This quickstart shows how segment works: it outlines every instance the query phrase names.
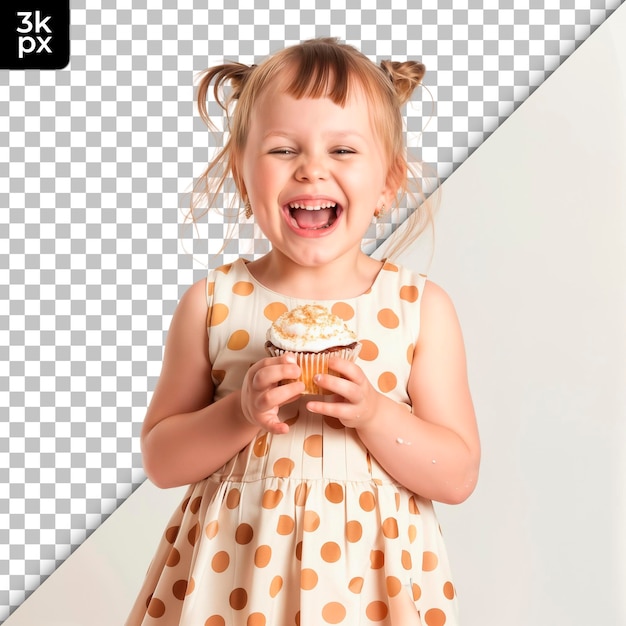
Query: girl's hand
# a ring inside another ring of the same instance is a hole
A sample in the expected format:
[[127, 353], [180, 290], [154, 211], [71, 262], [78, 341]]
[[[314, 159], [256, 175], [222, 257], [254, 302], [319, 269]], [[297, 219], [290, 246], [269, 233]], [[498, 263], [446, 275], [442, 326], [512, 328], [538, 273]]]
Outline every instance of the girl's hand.
[[280, 407], [298, 398], [304, 389], [304, 384], [300, 381], [279, 385], [281, 381], [299, 378], [301, 371], [293, 355], [286, 354], [279, 357], [270, 357], [260, 360], [249, 368], [244, 378], [241, 391], [241, 407], [244, 418], [249, 422], [275, 434], [286, 434], [289, 429], [288, 425], [280, 421], [278, 413]]
[[324, 401], [311, 401], [306, 404], [309, 411], [337, 418], [347, 427], [358, 428], [365, 426], [378, 414], [378, 407], [381, 395], [371, 384], [360, 367], [354, 363], [338, 357], [334, 357], [329, 360], [329, 369], [339, 375], [331, 374], [321, 374], [317, 376], [315, 381], [317, 385], [333, 394]]

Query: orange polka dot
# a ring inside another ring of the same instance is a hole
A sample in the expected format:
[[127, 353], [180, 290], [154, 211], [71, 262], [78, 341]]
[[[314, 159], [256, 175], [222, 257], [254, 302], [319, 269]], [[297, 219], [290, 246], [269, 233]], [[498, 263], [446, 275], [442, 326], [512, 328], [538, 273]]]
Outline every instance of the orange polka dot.
[[282, 577], [277, 575], [272, 580], [270, 587], [270, 596], [273, 598], [277, 596], [283, 586], [283, 581]]
[[294, 530], [295, 526], [295, 521], [290, 516], [286, 515], [280, 515], [277, 525], [277, 533], [281, 535], [289, 535]]
[[374, 601], [369, 603], [366, 609], [366, 615], [370, 620], [375, 621], [382, 621], [387, 617], [388, 611], [387, 605], [381, 601]]
[[248, 595], [245, 589], [241, 588], [235, 588], [230, 594], [229, 599], [229, 603], [231, 607], [235, 610], [242, 610], [247, 604], [248, 599]]
[[209, 540], [213, 538], [217, 535], [218, 529], [218, 524], [217, 520], [213, 520], [206, 526], [205, 530], [205, 534]]
[[216, 267], [216, 271], [219, 271], [225, 274], [228, 274], [230, 271], [232, 267], [232, 263], [228, 263], [230, 264], [225, 264], [217, 268]]
[[393, 539], [399, 536], [397, 520], [394, 518], [389, 517], [383, 521], [382, 526], [383, 535], [388, 538]]
[[409, 513], [417, 515], [421, 514], [420, 513], [416, 497], [413, 494], [409, 499]]
[[306, 453], [310, 456], [319, 458], [322, 456], [323, 444], [323, 439], [321, 435], [309, 435], [304, 441], [303, 446]]
[[399, 594], [402, 588], [402, 583], [397, 577], [393, 576], [388, 576], [386, 579], [386, 586], [388, 595], [390, 598], [394, 597]]
[[384, 565], [384, 553], [380, 550], [371, 550], [370, 555], [370, 564], [372, 569], [381, 569]]
[[332, 306], [331, 311], [334, 315], [336, 315], [345, 321], [347, 321], [353, 318], [355, 314], [353, 307], [348, 304], [344, 302], [337, 302]]
[[218, 386], [223, 383], [223, 382], [225, 378], [226, 374], [225, 370], [223, 370], [213, 369], [211, 372], [211, 376], [214, 383], [214, 384]]
[[262, 457], [266, 455], [268, 451], [268, 443], [267, 441], [268, 435], [267, 433], [257, 438], [253, 446], [253, 451], [256, 457]]
[[408, 535], [410, 543], [414, 543], [415, 540], [417, 536], [417, 528], [415, 525], [411, 524], [408, 528]]
[[379, 311], [377, 318], [380, 324], [384, 327], [390, 329], [396, 329], [399, 325], [399, 319], [395, 313], [391, 309], [385, 308]]
[[328, 501], [332, 503], [342, 503], [344, 496], [343, 487], [338, 483], [331, 482], [326, 486], [325, 491], [325, 496]]
[[189, 531], [187, 537], [189, 543], [194, 546], [201, 533], [200, 524], [196, 523]]
[[295, 616], [295, 622], [296, 626], [300, 626], [300, 611], [297, 611], [296, 615]]
[[411, 285], [406, 285], [401, 287], [400, 292], [400, 299], [410, 302], [414, 302], [418, 300], [419, 292], [417, 286]]
[[156, 598], [152, 597], [149, 603], [147, 611], [149, 616], [155, 618], [159, 618], [163, 616], [165, 612], [165, 604], [160, 600]]
[[217, 615], [213, 615], [207, 619], [204, 625], [205, 626], [225, 626], [225, 621], [222, 616]]
[[408, 570], [412, 569], [412, 559], [411, 555], [408, 551], [404, 550], [403, 549], [401, 556], [401, 562], [403, 566], [406, 570]]
[[296, 488], [294, 496], [294, 502], [296, 506], [304, 506], [308, 497], [309, 489], [308, 485], [304, 483], [300, 483]]
[[362, 526], [359, 522], [355, 520], [351, 520], [346, 523], [346, 538], [348, 542], [354, 543], [360, 540], [362, 536]]
[[319, 515], [315, 512], [311, 510], [307, 510], [304, 514], [303, 519], [303, 525], [304, 531], [310, 532], [314, 532], [319, 527], [320, 523], [320, 519]]
[[250, 295], [254, 290], [254, 285], [247, 281], [239, 281], [234, 284], [232, 288], [232, 292], [237, 295], [246, 296]]
[[266, 626], [267, 623], [266, 618], [262, 613], [257, 612], [251, 613], [247, 620], [246, 626]]
[[413, 599], [414, 601], [418, 601], [421, 597], [422, 593], [421, 588], [418, 584], [414, 583], [412, 585], [412, 591]]
[[244, 349], [248, 345], [250, 338], [249, 334], [246, 330], [238, 330], [232, 333], [227, 342], [227, 347], [231, 350], [236, 351]]
[[262, 502], [262, 507], [268, 509], [273, 509], [279, 504], [283, 497], [283, 493], [280, 489], [274, 490], [268, 489], [263, 493]]
[[444, 595], [447, 599], [451, 600], [454, 598], [455, 594], [455, 589], [453, 583], [449, 581], [448, 580], [445, 584], [444, 582], [443, 591]]
[[238, 525], [235, 534], [235, 538], [237, 543], [241, 545], [245, 545], [249, 543], [253, 539], [254, 531], [251, 525], [246, 523], [242, 523]]
[[398, 266], [394, 264], [389, 261], [385, 261], [385, 262], [382, 269], [386, 271], [398, 272]]
[[193, 577], [191, 577], [187, 584], [186, 595], [189, 595], [194, 591], [195, 587], [195, 581]]
[[208, 313], [209, 326], [216, 326], [220, 324], [226, 320], [228, 316], [229, 310], [227, 306], [220, 303], [215, 303], [210, 309]]
[[289, 477], [295, 466], [294, 461], [288, 458], [284, 457], [279, 459], [274, 463], [273, 468], [274, 474], [275, 476], [284, 478]]
[[318, 576], [314, 569], [306, 568], [301, 571], [301, 580], [300, 585], [303, 590], [311, 590], [317, 585], [318, 581]]
[[185, 498], [181, 505], [181, 509], [183, 513], [185, 512], [187, 507], [189, 503], [191, 498], [190, 497], [186, 497], [188, 498]]
[[180, 559], [180, 553], [176, 548], [172, 547], [168, 556], [167, 563], [166, 561], [166, 566], [168, 566], [173, 567], [179, 563]]
[[407, 347], [406, 358], [410, 366], [413, 362], [413, 359], [415, 350], [415, 346], [412, 343]]
[[225, 551], [218, 551], [214, 556], [211, 563], [211, 567], [215, 572], [220, 573], [224, 572], [228, 568], [230, 564], [230, 558], [229, 554]]
[[379, 350], [377, 345], [372, 341], [365, 339], [360, 340], [361, 346], [361, 350], [359, 354], [359, 358], [366, 361], [373, 361], [377, 358], [379, 354]]
[[257, 548], [255, 552], [254, 561], [256, 566], [262, 568], [267, 566], [270, 561], [272, 553], [271, 547], [267, 545], [262, 545]]
[[207, 288], [206, 292], [208, 296], [212, 296], [214, 293], [215, 282], [213, 281], [207, 283]]
[[425, 624], [428, 626], [444, 626], [446, 622], [446, 615], [441, 609], [435, 608], [427, 610], [424, 616]]
[[295, 555], [296, 555], [297, 560], [301, 561], [302, 559], [302, 541], [299, 541], [296, 545]]
[[371, 511], [375, 508], [376, 504], [376, 500], [374, 495], [372, 492], [366, 491], [361, 494], [359, 498], [359, 503], [362, 509], [367, 512]]
[[437, 555], [433, 552], [429, 551], [424, 551], [422, 558], [422, 571], [432, 571], [437, 568], [438, 564], [438, 559]]
[[188, 584], [186, 580], [179, 580], [174, 583], [172, 588], [172, 592], [175, 598], [179, 600], [183, 600], [186, 594], [187, 586]]
[[350, 580], [348, 586], [349, 590], [354, 593], [358, 595], [361, 591], [365, 580], [361, 577], [355, 577]]
[[386, 371], [381, 374], [378, 379], [378, 386], [381, 392], [386, 393], [391, 391], [396, 388], [397, 383], [397, 379], [395, 375], [391, 372]]
[[236, 488], [232, 488], [228, 493], [226, 500], [226, 504], [227, 508], [232, 509], [236, 508], [239, 504], [241, 495], [240, 490]]
[[338, 430], [345, 429], [344, 425], [339, 419], [329, 416], [324, 415], [323, 418], [325, 424], [331, 428]]
[[399, 513], [401, 500], [400, 498], [400, 494], [399, 493], [395, 493], [395, 499], [396, 511], [398, 511]]
[[296, 413], [293, 417], [283, 420], [285, 421], [283, 422], [290, 426], [291, 426], [297, 422], [299, 418], [299, 413]]
[[264, 311], [264, 315], [267, 319], [271, 321], [275, 321], [279, 316], [288, 311], [288, 307], [284, 303], [280, 302], [273, 302], [265, 307]]
[[173, 526], [168, 528], [165, 532], [165, 537], [168, 542], [172, 544], [174, 543], [178, 535], [180, 528], [179, 526]]
[[197, 496], [190, 504], [190, 510], [193, 514], [197, 514], [199, 510], [201, 504], [202, 498], [201, 496]]
[[346, 611], [345, 607], [341, 604], [337, 602], [330, 602], [325, 605], [322, 610], [322, 616], [325, 622], [332, 624], [337, 624], [341, 622], [345, 619], [346, 615]]
[[331, 541], [323, 544], [320, 550], [321, 557], [325, 562], [332, 563], [337, 562], [341, 557], [341, 550], [340, 546], [336, 543]]

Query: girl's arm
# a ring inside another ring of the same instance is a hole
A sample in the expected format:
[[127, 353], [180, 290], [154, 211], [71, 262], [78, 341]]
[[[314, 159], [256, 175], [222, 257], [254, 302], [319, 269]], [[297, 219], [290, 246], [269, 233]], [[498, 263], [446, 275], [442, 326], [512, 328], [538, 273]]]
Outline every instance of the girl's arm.
[[[206, 280], [194, 284], [183, 296], [173, 316], [165, 345], [162, 370], [156, 386], [142, 427], [141, 438], [144, 469], [149, 479], [159, 487], [172, 487], [196, 482], [210, 475], [249, 443], [262, 427], [280, 433], [286, 426], [273, 419], [278, 406], [300, 392], [300, 388], [293, 385], [276, 386], [281, 378], [299, 376], [299, 368], [284, 358], [261, 361], [249, 369], [258, 376], [250, 383], [261, 381], [251, 390], [248, 374], [241, 389], [213, 403], [214, 386], [211, 377], [211, 365], [208, 354]], [[242, 393], [246, 411], [242, 411]]]
[[[355, 428], [364, 444], [390, 475], [413, 492], [430, 499], [452, 504], [464, 501], [473, 491], [477, 481], [480, 458], [480, 446], [474, 410], [468, 385], [465, 352], [460, 326], [453, 305], [446, 293], [435, 284], [427, 281], [422, 298], [420, 334], [414, 354], [407, 390], [412, 402], [412, 411], [376, 391], [354, 364], [333, 362], [333, 368], [353, 380], [347, 381], [336, 380], [331, 390], [345, 397], [346, 403], [334, 403], [331, 412], [345, 424]], [[327, 413], [321, 405], [310, 408]], [[329, 388], [330, 383], [324, 378], [323, 386]]]

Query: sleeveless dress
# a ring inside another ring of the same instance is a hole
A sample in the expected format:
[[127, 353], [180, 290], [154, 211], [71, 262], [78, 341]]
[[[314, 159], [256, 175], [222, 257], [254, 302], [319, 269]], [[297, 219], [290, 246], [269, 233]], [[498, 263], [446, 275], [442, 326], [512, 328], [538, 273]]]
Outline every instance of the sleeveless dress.
[[[440, 530], [431, 501], [412, 493], [392, 479], [364, 447], [355, 431], [336, 420], [306, 411], [305, 398], [281, 408], [281, 418], [291, 426], [288, 434], [278, 435], [263, 432], [214, 474], [190, 486], [179, 508], [173, 513], [126, 626], [321, 626], [325, 624], [396, 626], [453, 626], [457, 624], [456, 595]], [[357, 362], [374, 386], [410, 410], [406, 386], [420, 325], [420, 304], [425, 277], [386, 261], [369, 291], [353, 299], [321, 302], [346, 321], [363, 345]], [[309, 301], [283, 296], [257, 283], [242, 259], [210, 272], [207, 283], [209, 350], [217, 400], [240, 387], [247, 367], [265, 356], [264, 345], [267, 328], [280, 313]]]

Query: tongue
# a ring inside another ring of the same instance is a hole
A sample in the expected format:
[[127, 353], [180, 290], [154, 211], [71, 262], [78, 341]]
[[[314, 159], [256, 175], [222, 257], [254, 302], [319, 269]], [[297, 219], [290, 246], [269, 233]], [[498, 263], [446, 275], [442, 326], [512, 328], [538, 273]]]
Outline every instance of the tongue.
[[334, 209], [322, 209], [314, 211], [310, 211], [302, 209], [293, 209], [291, 213], [296, 222], [301, 229], [313, 229], [325, 227], [334, 214]]

